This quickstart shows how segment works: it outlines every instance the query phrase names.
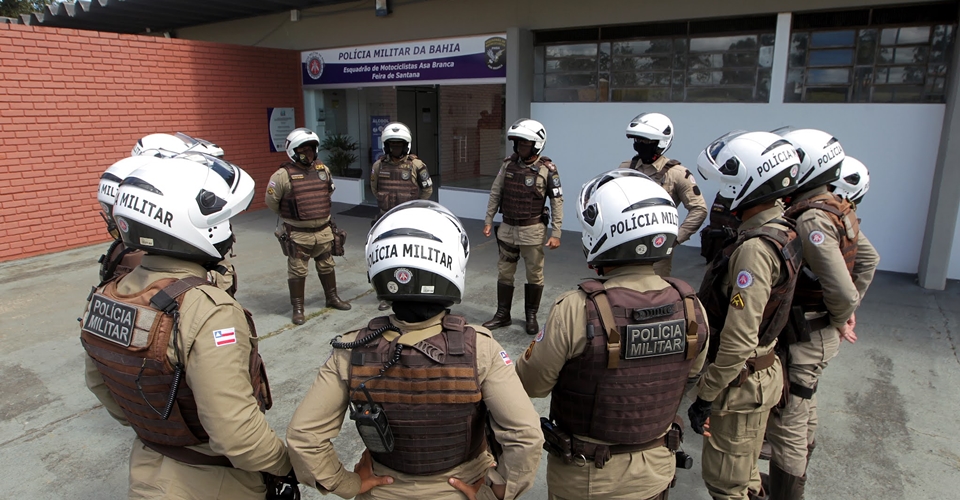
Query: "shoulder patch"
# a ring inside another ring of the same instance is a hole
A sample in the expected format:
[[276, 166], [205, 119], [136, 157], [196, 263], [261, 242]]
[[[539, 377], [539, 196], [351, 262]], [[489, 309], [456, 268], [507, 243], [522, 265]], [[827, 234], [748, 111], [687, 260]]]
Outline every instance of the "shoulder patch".
[[731, 298], [730, 305], [736, 309], [740, 310], [744, 309], [745, 305], [742, 298], [739, 292]]
[[213, 331], [213, 335], [216, 347], [219, 347], [236, 343], [236, 339], [235, 328], [231, 327], [231, 328], [222, 329]]
[[813, 244], [818, 246], [822, 244], [825, 238], [824, 233], [818, 230], [814, 230], [809, 235], [809, 241]]
[[535, 338], [534, 343], [538, 343], [542, 341], [544, 337], [544, 331], [545, 331], [543, 327], [542, 326]]
[[741, 270], [737, 277], [737, 283], [738, 287], [742, 289], [748, 287], [753, 284], [754, 278], [751, 272], [747, 270]]
[[513, 364], [513, 363], [507, 352], [503, 350], [499, 351], [499, 355], [503, 361], [505, 365], [509, 366]]
[[532, 341], [528, 347], [527, 348], [523, 356], [523, 358], [525, 361], [530, 359], [534, 347], [536, 343]]

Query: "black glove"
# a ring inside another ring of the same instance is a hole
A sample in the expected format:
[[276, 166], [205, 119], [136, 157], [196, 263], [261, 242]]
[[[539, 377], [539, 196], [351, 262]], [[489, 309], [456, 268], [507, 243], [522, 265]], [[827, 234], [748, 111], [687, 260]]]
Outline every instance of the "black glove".
[[690, 421], [691, 428], [698, 434], [702, 435], [704, 431], [704, 426], [711, 413], [712, 402], [703, 400], [698, 396], [696, 400], [688, 409], [688, 417]]
[[265, 473], [261, 473], [264, 477], [267, 489], [266, 500], [300, 500], [300, 491], [298, 487], [299, 483], [294, 472], [293, 469], [285, 476], [275, 476]]

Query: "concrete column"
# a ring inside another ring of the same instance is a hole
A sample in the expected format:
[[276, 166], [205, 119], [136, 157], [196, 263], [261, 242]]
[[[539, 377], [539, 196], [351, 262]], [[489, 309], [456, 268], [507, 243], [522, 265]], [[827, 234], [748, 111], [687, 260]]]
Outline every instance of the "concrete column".
[[[532, 31], [517, 27], [507, 28], [507, 44], [505, 112], [505, 125], [508, 127], [518, 119], [530, 117], [530, 106], [533, 94], [534, 64], [534, 43]], [[507, 155], [512, 154], [512, 146], [506, 144], [504, 154]]]
[[954, 45], [948, 81], [947, 97], [938, 153], [919, 264], [918, 279], [920, 286], [928, 289], [941, 290], [945, 288], [951, 253], [955, 238], [954, 233], [960, 208], [960, 47]]
[[771, 72], [771, 83], [769, 101], [772, 104], [779, 104], [783, 103], [785, 84], [788, 68], [788, 63], [790, 44], [790, 36], [792, 17], [792, 13], [778, 13], [775, 39], [774, 54]]

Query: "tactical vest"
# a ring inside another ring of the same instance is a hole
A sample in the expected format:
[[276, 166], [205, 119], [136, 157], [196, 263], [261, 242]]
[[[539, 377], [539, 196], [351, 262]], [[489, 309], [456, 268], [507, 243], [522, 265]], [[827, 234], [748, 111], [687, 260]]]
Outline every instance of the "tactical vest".
[[501, 199], [501, 209], [505, 223], [518, 226], [527, 226], [540, 223], [540, 217], [543, 212], [546, 198], [546, 189], [541, 193], [538, 189], [536, 181], [545, 162], [549, 162], [550, 158], [542, 156], [531, 165], [525, 165], [515, 154], [505, 159], [507, 165], [504, 177], [503, 188]]
[[700, 231], [701, 241], [701, 254], [709, 262], [737, 237], [737, 231], [742, 221], [718, 199], [719, 195], [715, 199], [710, 211], [708, 225]]
[[749, 239], [759, 237], [773, 246], [780, 258], [780, 278], [778, 283], [772, 286], [769, 299], [763, 311], [758, 332], [758, 346], [768, 346], [775, 340], [787, 322], [799, 270], [802, 260], [802, 245], [795, 232], [795, 225], [791, 222], [780, 219], [770, 221], [790, 228], [786, 230], [767, 225], [741, 232], [736, 240], [719, 253], [708, 268], [701, 285], [698, 295], [707, 313], [710, 325], [711, 343], [708, 353], [708, 361], [713, 361], [719, 347], [719, 335], [723, 328], [730, 305], [729, 293], [724, 284], [730, 258], [736, 249]]
[[377, 193], [375, 193], [380, 211], [385, 212], [402, 203], [419, 198], [420, 188], [416, 170], [412, 161], [418, 157], [408, 154], [400, 164], [392, 164], [387, 156], [382, 156], [379, 160], [379, 171], [377, 181]]
[[[651, 177], [656, 183], [662, 187], [665, 182], [667, 172], [671, 167], [682, 164], [680, 162], [674, 159], [672, 159], [667, 161], [663, 167], [655, 174]], [[638, 156], [634, 156], [630, 162], [629, 168], [638, 171], [642, 173], [642, 164]], [[673, 201], [677, 204], [677, 199]]]
[[[578, 285], [587, 295], [587, 344], [581, 356], [567, 361], [561, 370], [551, 398], [551, 416], [564, 431], [616, 444], [642, 444], [662, 436], [674, 420], [691, 368], [707, 337], [704, 314], [696, 300], [693, 288], [680, 279], [664, 278], [672, 285], [663, 289], [641, 292], [621, 287], [605, 289], [601, 282], [591, 279]], [[603, 310], [612, 311], [611, 318], [605, 320]]]
[[[785, 216], [795, 219], [799, 218], [806, 210], [817, 209], [824, 211], [840, 235], [840, 248], [848, 273], [852, 274], [856, 258], [859, 233], [859, 221], [856, 216], [855, 207], [851, 202], [831, 193], [823, 193], [806, 200], [800, 201], [794, 204], [785, 212]], [[805, 312], [826, 312], [827, 308], [823, 300], [823, 292], [821, 284], [807, 264], [804, 264], [804, 272], [800, 273], [792, 304], [802, 306]]]
[[[166, 354], [185, 291], [206, 283], [204, 278], [193, 277], [180, 280], [169, 278], [158, 280], [136, 295], [119, 295], [116, 279], [92, 291], [84, 314], [81, 333], [81, 344], [94, 361], [106, 386], [140, 439], [146, 443], [172, 447], [190, 446], [208, 442], [209, 438], [199, 419], [197, 405], [182, 368], [171, 363]], [[262, 412], [273, 405], [262, 360], [254, 343], [251, 350], [249, 364], [252, 392]], [[256, 337], [251, 315], [245, 310], [252, 337]], [[173, 346], [183, 349], [183, 340], [175, 337]]]
[[138, 266], [144, 253], [142, 250], [126, 247], [120, 239], [116, 239], [111, 244], [106, 253], [101, 256], [98, 261], [101, 265], [100, 272], [101, 285], [115, 278], [121, 277], [129, 273]]
[[[403, 350], [398, 363], [387, 370], [382, 377], [372, 379], [393, 356], [396, 344], [382, 338], [352, 350], [349, 374], [350, 398], [357, 406], [367, 402], [364, 393], [356, 389], [364, 382], [375, 403], [381, 404], [395, 439], [394, 451], [387, 453], [371, 453], [377, 462], [404, 473], [416, 475], [439, 474], [474, 458], [486, 449], [485, 430], [487, 411], [482, 399], [476, 364], [476, 331], [467, 325], [462, 316], [448, 314], [442, 320], [442, 332]], [[377, 317], [357, 337], [362, 338], [391, 323], [387, 317]]]
[[280, 214], [283, 218], [303, 221], [329, 218], [331, 211], [332, 177], [328, 170], [321, 163], [317, 162], [314, 167], [306, 169], [291, 162], [287, 162], [280, 166], [286, 170], [290, 178], [291, 190], [283, 195], [280, 204]]

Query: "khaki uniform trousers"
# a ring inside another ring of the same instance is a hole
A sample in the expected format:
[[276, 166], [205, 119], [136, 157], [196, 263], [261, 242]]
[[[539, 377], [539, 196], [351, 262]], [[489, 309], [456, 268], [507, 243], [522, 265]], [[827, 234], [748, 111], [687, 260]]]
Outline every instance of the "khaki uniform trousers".
[[513, 286], [519, 259], [523, 259], [526, 271], [526, 282], [531, 284], [540, 285], [544, 283], [543, 273], [545, 256], [543, 244], [531, 245], [507, 246], [500, 240], [499, 245], [498, 274], [498, 282]]
[[782, 391], [782, 370], [778, 359], [773, 366], [755, 373], [740, 387], [727, 388], [720, 392], [713, 405], [710, 418], [710, 437], [703, 439], [702, 474], [709, 493], [715, 500], [748, 500], [748, 491], [761, 492], [761, 483], [757, 464], [771, 408], [779, 402]]
[[266, 488], [261, 474], [233, 468], [214, 466], [192, 466], [164, 456], [146, 447], [139, 439], [135, 438], [129, 461], [129, 499], [236, 500], [264, 500], [266, 493]]
[[333, 234], [329, 227], [321, 231], [311, 232], [291, 231], [290, 236], [294, 242], [300, 247], [301, 254], [288, 256], [288, 279], [301, 278], [308, 276], [308, 259], [315, 259], [316, 269], [319, 274], [328, 274], [334, 271], [335, 265], [332, 254]]
[[659, 447], [650, 450], [614, 455], [607, 461], [602, 469], [597, 469], [591, 459], [582, 467], [575, 464], [565, 465], [561, 458], [548, 453], [547, 481], [548, 487], [548, 499], [553, 500], [667, 500], [670, 484], [674, 477], [676, 460], [673, 452], [664, 447]]
[[[775, 462], [784, 472], [796, 476], [803, 476], [806, 472], [808, 448], [814, 441], [818, 422], [816, 394], [809, 400], [790, 394], [784, 408], [774, 410], [767, 426], [767, 439], [771, 446], [771, 461]], [[811, 333], [811, 341], [796, 343], [789, 346], [790, 364], [788, 371], [791, 382], [809, 388], [815, 387], [829, 361], [837, 355], [841, 341], [837, 329], [832, 326]]]

